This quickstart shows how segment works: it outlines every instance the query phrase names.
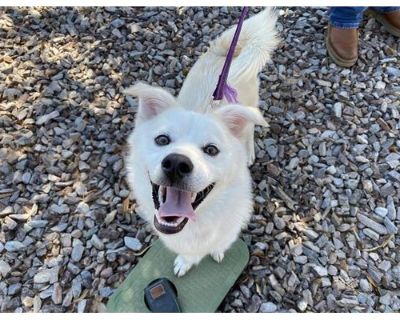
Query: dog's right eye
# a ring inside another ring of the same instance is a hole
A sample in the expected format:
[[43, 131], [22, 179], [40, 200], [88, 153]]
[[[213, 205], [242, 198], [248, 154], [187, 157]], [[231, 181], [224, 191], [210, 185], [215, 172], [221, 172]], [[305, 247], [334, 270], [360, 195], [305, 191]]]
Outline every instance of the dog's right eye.
[[212, 144], [208, 144], [210, 145], [205, 146], [203, 149], [204, 152], [210, 156], [215, 156], [219, 153], [219, 149], [214, 145]]
[[166, 135], [160, 135], [155, 138], [155, 143], [160, 146], [164, 146], [169, 144], [170, 142], [170, 138]]

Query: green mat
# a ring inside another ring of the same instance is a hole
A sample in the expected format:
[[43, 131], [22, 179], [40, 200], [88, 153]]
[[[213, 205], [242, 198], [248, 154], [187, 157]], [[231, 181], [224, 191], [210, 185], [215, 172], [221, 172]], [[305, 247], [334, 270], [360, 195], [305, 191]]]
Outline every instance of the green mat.
[[173, 273], [173, 263], [176, 255], [164, 247], [161, 241], [157, 240], [145, 255], [139, 262], [121, 285], [110, 298], [107, 305], [107, 312], [150, 312], [147, 308], [144, 301], [144, 288], [153, 280], [161, 277], [165, 277], [172, 281], [176, 287], [178, 292], [178, 302], [183, 312], [215, 312], [229, 290], [233, 285], [247, 264], [249, 259], [249, 252], [245, 243], [239, 239], [234, 244], [225, 254], [224, 260], [220, 263], [217, 263], [209, 256], [203, 259], [197, 267], [193, 267], [189, 272], [182, 277], [178, 278]]

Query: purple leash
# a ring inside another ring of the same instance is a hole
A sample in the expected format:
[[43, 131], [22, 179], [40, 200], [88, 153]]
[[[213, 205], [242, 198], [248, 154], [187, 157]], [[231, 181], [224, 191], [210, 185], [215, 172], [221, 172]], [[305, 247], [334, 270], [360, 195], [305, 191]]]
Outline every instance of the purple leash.
[[237, 97], [237, 93], [235, 89], [231, 87], [227, 84], [227, 80], [231, 63], [233, 58], [233, 56], [239, 37], [244, 19], [248, 12], [248, 7], [243, 7], [241, 15], [239, 19], [235, 33], [230, 46], [223, 68], [218, 81], [217, 86], [213, 94], [214, 101], [222, 100], [225, 97], [226, 100], [231, 103], [235, 102], [236, 103], [238, 102]]

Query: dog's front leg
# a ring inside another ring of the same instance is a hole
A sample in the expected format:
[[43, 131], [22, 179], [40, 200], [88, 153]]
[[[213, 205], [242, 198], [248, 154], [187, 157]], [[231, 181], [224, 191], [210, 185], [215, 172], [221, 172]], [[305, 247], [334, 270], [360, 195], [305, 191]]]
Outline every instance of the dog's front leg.
[[175, 260], [174, 263], [174, 272], [177, 277], [180, 277], [186, 274], [192, 267], [192, 266], [196, 265], [200, 262], [203, 257], [201, 256], [188, 256], [178, 255]]

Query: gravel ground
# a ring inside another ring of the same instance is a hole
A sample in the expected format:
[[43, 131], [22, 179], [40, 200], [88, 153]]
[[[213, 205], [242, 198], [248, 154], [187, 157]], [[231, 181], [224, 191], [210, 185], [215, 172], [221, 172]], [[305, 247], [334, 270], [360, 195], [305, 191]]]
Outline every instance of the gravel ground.
[[[69, 311], [88, 312], [103, 311], [108, 298], [137, 262], [142, 252], [153, 240], [150, 230], [136, 214], [134, 201], [130, 200], [123, 159], [126, 152], [126, 138], [132, 129], [136, 102], [120, 94], [124, 87], [141, 80], [169, 88], [176, 93], [193, 63], [206, 48], [209, 41], [236, 21], [240, 13], [238, 8], [62, 8], [0, 8], [0, 214], [0, 311], [31, 312]], [[270, 132], [258, 128], [256, 135], [256, 162], [252, 168], [256, 203], [254, 215], [243, 236], [252, 253], [248, 266], [218, 310], [225, 312], [373, 312], [400, 311], [400, 237], [398, 231], [400, 223], [400, 82], [400, 43], [372, 19], [365, 19], [362, 29], [359, 61], [353, 69], [340, 68], [327, 58], [323, 39], [327, 23], [325, 8], [281, 8], [278, 27], [283, 41], [262, 74], [261, 106], [271, 125]]]

